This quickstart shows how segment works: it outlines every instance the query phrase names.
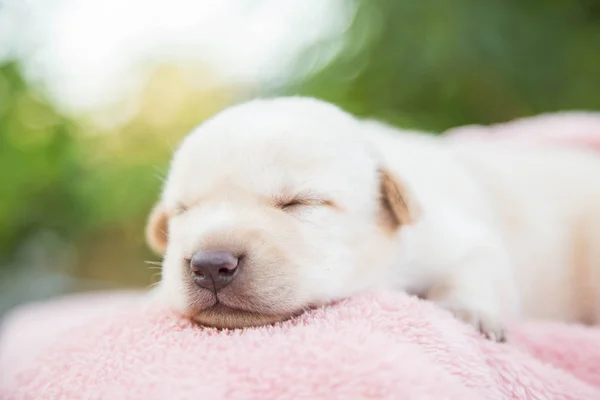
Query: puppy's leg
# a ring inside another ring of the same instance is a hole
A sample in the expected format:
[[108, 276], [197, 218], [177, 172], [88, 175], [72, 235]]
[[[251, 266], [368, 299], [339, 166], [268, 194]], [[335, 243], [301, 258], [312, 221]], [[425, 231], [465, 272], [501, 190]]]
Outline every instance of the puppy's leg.
[[505, 325], [506, 319], [516, 312], [518, 298], [510, 264], [505, 251], [480, 248], [471, 252], [465, 257], [428, 291], [427, 298], [454, 314], [458, 318], [472, 325], [489, 339], [502, 342], [506, 340]]

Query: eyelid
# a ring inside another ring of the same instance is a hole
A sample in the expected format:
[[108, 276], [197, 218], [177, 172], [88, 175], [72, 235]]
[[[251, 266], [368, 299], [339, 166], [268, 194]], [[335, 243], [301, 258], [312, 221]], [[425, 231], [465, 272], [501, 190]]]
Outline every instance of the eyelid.
[[189, 207], [184, 204], [180, 203], [176, 205], [173, 214], [175, 216], [180, 215], [188, 211], [189, 209]]
[[186, 213], [186, 212], [202, 203], [204, 199], [202, 198], [198, 198], [191, 201], [181, 202], [176, 203], [173, 213], [174, 216], [180, 215]]
[[277, 199], [275, 205], [280, 208], [284, 208], [288, 205], [320, 206], [326, 206], [334, 208], [338, 208], [334, 202], [323, 197], [313, 195], [309, 195], [297, 194], [299, 195], [283, 198]]

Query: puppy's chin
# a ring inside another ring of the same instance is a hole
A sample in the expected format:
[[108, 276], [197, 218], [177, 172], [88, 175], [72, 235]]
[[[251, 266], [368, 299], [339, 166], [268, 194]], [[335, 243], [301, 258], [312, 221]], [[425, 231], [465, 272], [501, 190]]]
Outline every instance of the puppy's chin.
[[282, 314], [265, 314], [257, 312], [238, 309], [227, 306], [221, 303], [218, 303], [193, 315], [191, 319], [201, 325], [211, 327], [222, 329], [232, 329], [252, 327], [267, 325], [286, 320], [302, 314], [303, 310], [298, 310], [297, 312]]

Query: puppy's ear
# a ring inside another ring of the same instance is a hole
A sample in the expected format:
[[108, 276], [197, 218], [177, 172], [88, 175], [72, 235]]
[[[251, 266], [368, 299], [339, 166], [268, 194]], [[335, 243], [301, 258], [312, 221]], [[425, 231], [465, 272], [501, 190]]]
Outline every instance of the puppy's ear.
[[168, 238], [168, 215], [162, 203], [158, 203], [151, 212], [146, 226], [146, 239], [149, 246], [153, 251], [159, 254], [164, 254], [167, 246]]
[[380, 168], [380, 192], [381, 210], [380, 215], [381, 223], [384, 229], [392, 233], [402, 226], [414, 223], [416, 218], [418, 218], [419, 210], [407, 190], [405, 186], [395, 175], [385, 168]]

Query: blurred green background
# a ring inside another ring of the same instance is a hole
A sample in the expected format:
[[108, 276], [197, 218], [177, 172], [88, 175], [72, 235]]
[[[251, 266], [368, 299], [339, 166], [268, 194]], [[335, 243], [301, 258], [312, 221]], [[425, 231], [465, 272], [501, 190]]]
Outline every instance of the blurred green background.
[[196, 2], [183, 0], [122, 3], [118, 1], [90, 2], [71, 0], [55, 1], [0, 1], [0, 314], [19, 303], [77, 291], [147, 286], [159, 278], [143, 261], [157, 259], [145, 246], [143, 232], [146, 217], [158, 194], [173, 148], [192, 127], [227, 106], [255, 96], [285, 94], [309, 95], [332, 101], [357, 114], [386, 120], [399, 126], [438, 132], [462, 124], [498, 122], [538, 113], [571, 109], [600, 110], [600, 0], [508, 0], [474, 1], [396, 0], [246, 1]]

